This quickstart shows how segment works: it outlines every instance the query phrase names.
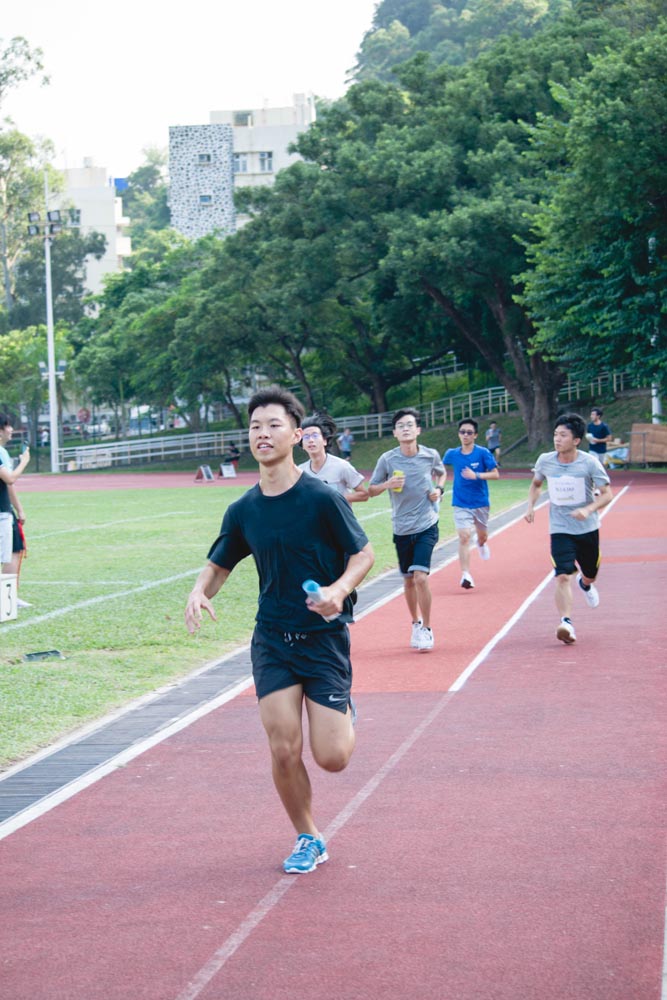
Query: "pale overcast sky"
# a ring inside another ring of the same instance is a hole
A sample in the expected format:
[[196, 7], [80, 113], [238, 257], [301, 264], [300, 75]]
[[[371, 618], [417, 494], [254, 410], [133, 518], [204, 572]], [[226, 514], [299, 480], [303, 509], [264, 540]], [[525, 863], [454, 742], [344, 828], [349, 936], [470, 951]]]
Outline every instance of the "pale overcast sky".
[[104, 5], [93, 0], [20, 0], [4, 5], [0, 30], [4, 42], [17, 35], [25, 36], [32, 47], [41, 47], [51, 83], [43, 89], [31, 81], [8, 95], [0, 114], [11, 116], [19, 130], [31, 136], [42, 135], [54, 140], [57, 167], [77, 167], [88, 157], [114, 177], [124, 177], [143, 162], [142, 150], [150, 146], [167, 147], [169, 125], [208, 124], [211, 109], [291, 105], [293, 93], [313, 91], [317, 96], [334, 98], [343, 94], [361, 42], [372, 21], [377, 0], [239, 0], [216, 3], [211, 0], [190, 0], [179, 5], [151, 0], [112, 0]]

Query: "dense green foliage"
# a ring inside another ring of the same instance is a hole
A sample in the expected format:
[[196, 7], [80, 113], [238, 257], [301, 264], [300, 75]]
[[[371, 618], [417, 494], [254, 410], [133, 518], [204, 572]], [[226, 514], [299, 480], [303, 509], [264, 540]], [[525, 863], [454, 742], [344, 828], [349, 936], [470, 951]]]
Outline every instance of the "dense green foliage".
[[560, 96], [572, 112], [566, 131], [551, 120], [544, 120], [535, 131], [535, 145], [548, 145], [555, 140], [566, 151], [565, 168], [554, 169], [551, 194], [534, 222], [538, 241], [530, 252], [524, 299], [540, 326], [534, 342], [540, 350], [568, 361], [584, 372], [615, 366], [646, 375], [647, 369], [667, 386], [667, 175], [665, 154], [667, 137], [667, 22], [662, 22], [657, 30], [595, 60], [592, 72]]
[[141, 250], [150, 239], [149, 234], [170, 227], [170, 216], [168, 204], [168, 184], [165, 177], [167, 162], [166, 150], [148, 149], [145, 153], [146, 161], [128, 176], [126, 188], [120, 192], [123, 200], [123, 211], [130, 219], [131, 224], [130, 231], [134, 252]]
[[447, 3], [436, 0], [381, 0], [376, 9], [372, 25], [362, 41], [354, 74], [356, 80], [378, 79], [388, 81], [392, 79], [397, 65], [422, 52], [429, 53], [434, 64], [461, 65], [479, 55], [504, 34], [527, 39], [571, 8], [571, 0], [451, 0]]

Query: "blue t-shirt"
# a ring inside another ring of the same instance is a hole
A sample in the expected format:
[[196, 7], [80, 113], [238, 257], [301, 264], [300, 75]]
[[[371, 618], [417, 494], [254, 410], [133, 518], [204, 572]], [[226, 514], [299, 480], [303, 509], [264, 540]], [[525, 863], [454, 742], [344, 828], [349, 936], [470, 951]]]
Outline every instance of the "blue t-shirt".
[[486, 472], [497, 468], [497, 463], [490, 451], [486, 448], [475, 444], [470, 454], [463, 454], [461, 448], [451, 448], [446, 451], [443, 459], [444, 465], [452, 465], [454, 472], [452, 506], [473, 509], [489, 506], [489, 495], [488, 484], [486, 480], [466, 479], [461, 474], [463, 468], [468, 467], [475, 472]]
[[229, 570], [249, 555], [253, 556], [258, 571], [260, 592], [256, 622], [297, 631], [331, 630], [352, 619], [352, 602], [347, 598], [341, 616], [329, 623], [306, 606], [302, 583], [310, 578], [327, 587], [342, 575], [350, 555], [362, 550], [368, 541], [348, 502], [330, 486], [312, 476], [303, 474], [291, 488], [278, 496], [264, 496], [258, 484], [228, 507], [224, 515], [220, 534], [208, 553], [209, 561]]

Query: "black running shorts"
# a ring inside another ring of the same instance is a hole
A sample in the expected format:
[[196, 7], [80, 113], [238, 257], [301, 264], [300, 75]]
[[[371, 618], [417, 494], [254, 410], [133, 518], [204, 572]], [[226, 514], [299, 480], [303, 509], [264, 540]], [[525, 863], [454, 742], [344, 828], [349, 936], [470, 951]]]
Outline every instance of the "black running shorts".
[[575, 573], [578, 566], [583, 575], [589, 579], [594, 579], [597, 575], [600, 561], [599, 538], [599, 531], [597, 530], [577, 535], [562, 533], [555, 533], [551, 535], [551, 555], [556, 575]]
[[413, 575], [414, 571], [430, 572], [432, 554], [439, 537], [438, 523], [435, 523], [425, 530], [417, 533], [405, 535], [392, 535], [399, 561], [399, 567], [403, 576]]
[[313, 702], [345, 713], [350, 703], [352, 676], [349, 629], [343, 623], [332, 629], [307, 632], [292, 632], [257, 624], [251, 641], [251, 656], [254, 681], [258, 700], [276, 691], [300, 684], [306, 696]]

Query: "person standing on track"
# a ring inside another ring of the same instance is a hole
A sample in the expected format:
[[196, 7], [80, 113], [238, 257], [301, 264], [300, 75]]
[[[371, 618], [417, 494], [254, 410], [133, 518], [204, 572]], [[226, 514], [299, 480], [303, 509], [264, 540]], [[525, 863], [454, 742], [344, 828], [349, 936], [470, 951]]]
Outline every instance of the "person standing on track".
[[336, 432], [336, 424], [327, 413], [317, 413], [304, 419], [302, 426], [302, 446], [309, 456], [308, 460], [299, 464], [298, 468], [328, 484], [346, 498], [348, 502], [366, 502], [369, 498], [368, 492], [364, 485], [364, 476], [353, 467], [350, 461], [330, 454], [329, 448]]
[[[20, 499], [14, 485], [23, 472], [30, 459], [30, 451], [28, 447], [23, 451], [15, 470], [10, 456], [5, 447], [11, 441], [13, 434], [13, 422], [8, 414], [0, 413], [0, 567], [3, 573], [16, 575], [18, 588], [18, 579], [25, 546], [22, 528], [25, 517]], [[17, 607], [22, 608], [31, 607], [29, 603], [17, 597]]]
[[576, 642], [575, 629], [571, 619], [573, 601], [571, 584], [573, 575], [579, 567], [577, 582], [589, 607], [594, 608], [599, 605], [599, 595], [595, 584], [600, 562], [598, 511], [612, 500], [609, 476], [597, 457], [577, 449], [586, 432], [585, 421], [578, 414], [566, 414], [558, 418], [554, 430], [554, 451], [541, 454], [536, 461], [525, 520], [533, 524], [535, 506], [546, 479], [550, 502], [549, 517], [552, 559], [556, 580], [555, 602], [561, 618], [555, 636], [567, 645]]
[[498, 479], [499, 475], [496, 460], [488, 449], [477, 445], [478, 424], [474, 419], [466, 418], [459, 421], [458, 432], [461, 443], [459, 447], [447, 449], [442, 464], [452, 466], [454, 470], [452, 501], [454, 520], [459, 540], [458, 554], [462, 573], [460, 586], [465, 589], [473, 589], [475, 585], [470, 572], [470, 544], [475, 532], [478, 550], [482, 559], [489, 560], [490, 552], [487, 543], [490, 506], [488, 484], [488, 479]]
[[601, 463], [605, 465], [605, 458], [607, 451], [607, 445], [612, 439], [612, 435], [610, 429], [606, 423], [602, 421], [603, 411], [600, 407], [592, 407], [590, 415], [590, 421], [587, 426], [586, 437], [589, 443], [589, 450], [598, 457]]
[[378, 460], [369, 483], [369, 495], [373, 497], [388, 489], [391, 504], [394, 542], [403, 579], [405, 599], [411, 616], [412, 624], [410, 646], [422, 653], [433, 649], [434, 639], [430, 621], [432, 599], [429, 582], [429, 577], [432, 554], [438, 539], [439, 502], [442, 496], [445, 472], [437, 450], [418, 445], [418, 437], [421, 432], [419, 412], [414, 407], [397, 410], [392, 419], [393, 434], [399, 443], [398, 447], [383, 453]]
[[[352, 621], [353, 593], [374, 562], [373, 550], [347, 502], [330, 486], [304, 473], [294, 465], [293, 449], [302, 438], [303, 407], [292, 394], [274, 385], [254, 394], [249, 403], [249, 445], [260, 468], [260, 482], [227, 508], [220, 533], [209, 552], [209, 562], [199, 576], [188, 600], [184, 619], [191, 634], [200, 627], [204, 610], [215, 621], [212, 600], [239, 561], [252, 554], [259, 574], [259, 602], [251, 648], [252, 667], [261, 718], [271, 749], [274, 783], [286, 811], [298, 834], [293, 853], [282, 863], [286, 873], [307, 873], [328, 859], [326, 845], [313, 818], [311, 784], [303, 759], [303, 705], [307, 712], [312, 753], [317, 765], [330, 772], [343, 771], [351, 757], [355, 742], [351, 689], [352, 673], [348, 624]], [[305, 595], [301, 585], [311, 578], [322, 586], [318, 603]]]
[[487, 448], [492, 454], [498, 467], [500, 467], [500, 451], [501, 447], [502, 433], [495, 421], [491, 421], [488, 428], [485, 433], [485, 443]]
[[349, 428], [344, 428], [343, 433], [336, 439], [340, 448], [342, 458], [345, 460], [350, 461], [351, 457], [352, 448], [354, 444], [354, 436]]

